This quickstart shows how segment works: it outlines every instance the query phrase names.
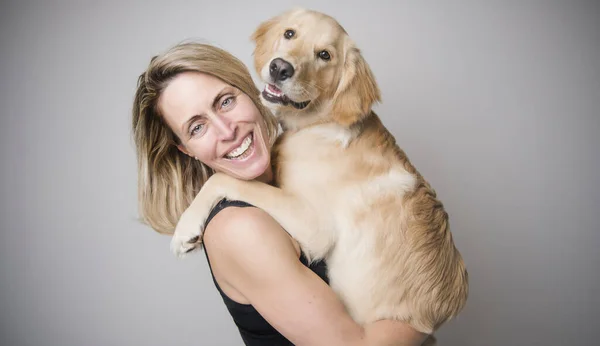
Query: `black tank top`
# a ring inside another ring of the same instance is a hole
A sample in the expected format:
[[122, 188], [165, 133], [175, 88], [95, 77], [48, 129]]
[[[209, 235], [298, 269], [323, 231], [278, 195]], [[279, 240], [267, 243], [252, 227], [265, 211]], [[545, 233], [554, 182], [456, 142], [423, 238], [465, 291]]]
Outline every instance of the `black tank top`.
[[[204, 248], [213, 281], [237, 327], [246, 346], [288, 346], [293, 344], [268, 323], [258, 312], [252, 305], [238, 303], [228, 297], [221, 289], [212, 273], [212, 269], [206, 253], [206, 248]], [[209, 214], [205, 227], [215, 215], [220, 211], [229, 206], [242, 207], [254, 207], [242, 201], [231, 201], [222, 199]], [[299, 260], [306, 266], [314, 272], [322, 279], [329, 284], [326, 272], [326, 267], [323, 261], [310, 264], [302, 253]]]

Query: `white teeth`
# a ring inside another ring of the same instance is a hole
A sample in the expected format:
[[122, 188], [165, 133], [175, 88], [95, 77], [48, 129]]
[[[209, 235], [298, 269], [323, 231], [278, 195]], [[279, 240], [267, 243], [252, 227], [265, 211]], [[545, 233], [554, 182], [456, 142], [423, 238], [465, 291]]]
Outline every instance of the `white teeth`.
[[271, 84], [267, 84], [265, 87], [265, 90], [268, 94], [279, 97], [283, 95], [282, 91], [278, 89], [272, 85]]
[[244, 140], [241, 145], [227, 154], [226, 157], [230, 159], [238, 157], [245, 153], [252, 143], [252, 136], [248, 135]]

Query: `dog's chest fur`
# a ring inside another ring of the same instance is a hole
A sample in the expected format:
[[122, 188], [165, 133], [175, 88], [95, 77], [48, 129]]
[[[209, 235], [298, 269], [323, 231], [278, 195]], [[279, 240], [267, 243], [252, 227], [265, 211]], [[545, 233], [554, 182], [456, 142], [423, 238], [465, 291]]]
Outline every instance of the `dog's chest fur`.
[[394, 193], [401, 193], [412, 188], [416, 177], [405, 170], [404, 165], [396, 153], [397, 148], [394, 139], [381, 124], [379, 119], [375, 118], [360, 128], [348, 128], [332, 123], [316, 125], [296, 131], [283, 134], [275, 149], [274, 163], [277, 171], [277, 184], [283, 189], [307, 197], [310, 201], [317, 198], [310, 198], [309, 194], [316, 193], [319, 200], [325, 200], [329, 203], [340, 197], [340, 192], [349, 189], [375, 187], [390, 187], [395, 186], [401, 190]]
[[[346, 240], [350, 243], [359, 242], [367, 244], [355, 220], [355, 215], [363, 215], [391, 198], [400, 203], [405, 193], [413, 189], [417, 178], [405, 170], [402, 164], [394, 154], [393, 145], [381, 142], [379, 131], [386, 131], [382, 128], [351, 129], [330, 123], [308, 128], [285, 134], [277, 149], [276, 165], [277, 169], [277, 183], [282, 189], [301, 197], [317, 210], [322, 218], [320, 224], [323, 230], [335, 239], [336, 245], [340, 244]], [[316, 251], [313, 255], [322, 258], [325, 254]]]

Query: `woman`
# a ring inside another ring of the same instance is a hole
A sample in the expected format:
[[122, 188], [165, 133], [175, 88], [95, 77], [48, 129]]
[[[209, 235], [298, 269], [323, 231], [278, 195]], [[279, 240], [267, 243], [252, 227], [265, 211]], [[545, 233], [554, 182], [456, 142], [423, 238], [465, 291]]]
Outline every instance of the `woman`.
[[[133, 112], [133, 130], [138, 159], [139, 197], [142, 219], [158, 232], [172, 234], [179, 217], [191, 202], [211, 173], [217, 171], [242, 179], [270, 182], [272, 178], [270, 151], [277, 135], [277, 122], [258, 98], [259, 93], [245, 65], [227, 52], [209, 45], [189, 43], [176, 46], [152, 60], [146, 71], [139, 78]], [[347, 313], [343, 305], [328, 285], [323, 263], [308, 264], [297, 243], [265, 212], [242, 202], [222, 201], [213, 210], [207, 223], [203, 237], [204, 248], [215, 284], [239, 330], [246, 345], [420, 345], [426, 336], [399, 322], [380, 321], [363, 327], [355, 323]]]

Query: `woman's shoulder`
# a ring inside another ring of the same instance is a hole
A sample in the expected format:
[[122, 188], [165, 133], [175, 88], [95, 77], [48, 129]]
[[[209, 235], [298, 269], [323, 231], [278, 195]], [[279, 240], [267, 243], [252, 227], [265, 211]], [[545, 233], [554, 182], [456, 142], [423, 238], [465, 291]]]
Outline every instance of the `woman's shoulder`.
[[275, 252], [288, 249], [291, 244], [295, 256], [299, 256], [299, 249], [297, 244], [281, 226], [266, 212], [261, 209], [241, 201], [221, 201], [213, 210], [208, 220], [203, 237], [204, 245], [210, 248], [217, 248], [242, 256], [246, 253], [252, 253], [258, 251], [264, 251], [268, 248]]
[[224, 198], [219, 201], [213, 208], [210, 213], [205, 223], [205, 228], [211, 222], [214, 217], [222, 211], [228, 208], [234, 208], [255, 207], [248, 203], [242, 201], [236, 200], [229, 200]]

